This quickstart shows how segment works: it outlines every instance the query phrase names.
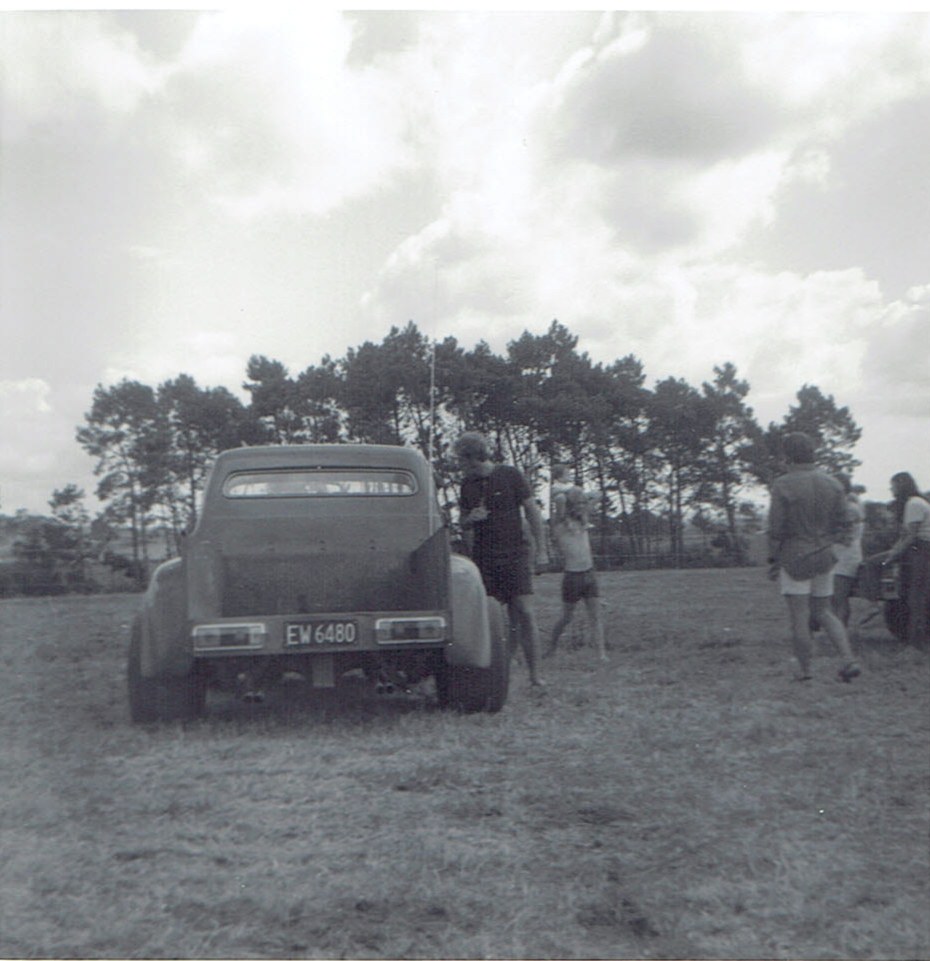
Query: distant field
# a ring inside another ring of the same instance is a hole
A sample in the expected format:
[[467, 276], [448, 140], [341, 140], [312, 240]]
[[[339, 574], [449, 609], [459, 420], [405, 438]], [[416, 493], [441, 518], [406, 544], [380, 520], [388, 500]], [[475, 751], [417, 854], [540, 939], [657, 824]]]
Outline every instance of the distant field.
[[[286, 692], [260, 706], [215, 701], [206, 720], [141, 730], [128, 724], [123, 679], [128, 626], [137, 595], [0, 601], [2, 741], [0, 745], [0, 958], [930, 958], [930, 668], [927, 656], [900, 645], [874, 619], [856, 638], [866, 674], [849, 686], [833, 680], [839, 660], [824, 650], [810, 686], [792, 683], [781, 601], [758, 569], [604, 573], [611, 663], [598, 666], [590, 648], [573, 649], [570, 634], [546, 669], [549, 690], [539, 697], [529, 690], [523, 665], [515, 665], [511, 700], [500, 715], [463, 717], [438, 712], [426, 691], [407, 697], [336, 700]], [[537, 578], [539, 620], [546, 633], [557, 616], [559, 576]]]

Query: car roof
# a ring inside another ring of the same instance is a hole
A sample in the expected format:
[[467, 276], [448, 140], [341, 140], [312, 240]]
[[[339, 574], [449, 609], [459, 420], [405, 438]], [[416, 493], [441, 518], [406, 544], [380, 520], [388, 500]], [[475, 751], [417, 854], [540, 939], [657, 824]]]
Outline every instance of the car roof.
[[233, 470], [309, 467], [339, 467], [360, 468], [364, 467], [403, 468], [419, 473], [428, 467], [424, 457], [417, 449], [395, 445], [356, 444], [333, 444], [270, 445], [235, 448], [225, 451], [218, 455], [215, 466], [219, 470], [226, 472]]

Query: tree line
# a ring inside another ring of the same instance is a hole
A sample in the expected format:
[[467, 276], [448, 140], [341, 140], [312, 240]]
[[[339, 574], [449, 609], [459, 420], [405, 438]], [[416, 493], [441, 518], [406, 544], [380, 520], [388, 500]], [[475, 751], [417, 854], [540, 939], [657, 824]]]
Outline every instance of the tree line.
[[[177, 551], [182, 531], [197, 522], [198, 499], [213, 457], [221, 450], [242, 445], [356, 442], [413, 445], [433, 463], [441, 500], [454, 524], [458, 479], [451, 445], [462, 430], [479, 430], [489, 437], [499, 458], [519, 467], [543, 501], [552, 463], [569, 463], [577, 481], [597, 494], [595, 541], [602, 557], [614, 550], [633, 557], [655, 551], [660, 536], [674, 564], [685, 556], [684, 532], [689, 522], [717, 537], [738, 564], [742, 559], [741, 518], [755, 513], [751, 495], [782, 470], [779, 439], [786, 430], [805, 430], [817, 439], [822, 467], [851, 474], [860, 463], [851, 453], [861, 433], [850, 412], [813, 385], [804, 384], [781, 422], [761, 426], [748, 402], [750, 387], [730, 361], [714, 367], [712, 379], [697, 386], [672, 376], [647, 387], [644, 364], [631, 354], [610, 363], [595, 363], [564, 324], [554, 321], [543, 335], [525, 332], [498, 355], [484, 342], [465, 350], [452, 335], [434, 343], [411, 322], [403, 328], [393, 327], [380, 343], [367, 341], [338, 360], [328, 356], [294, 375], [279, 361], [255, 354], [247, 362], [243, 401], [225, 387], [202, 387], [186, 373], [153, 387], [128, 378], [112, 386], [98, 385], [75, 439], [95, 461], [96, 493], [104, 508], [92, 523], [82, 505], [83, 493], [72, 484], [52, 495], [54, 538], [69, 540], [71, 555], [80, 558], [85, 550], [103, 557], [115, 531], [129, 531], [131, 556], [122, 560], [142, 579], [155, 536], [166, 538], [168, 554]], [[25, 554], [41, 555], [43, 532], [37, 531]]]

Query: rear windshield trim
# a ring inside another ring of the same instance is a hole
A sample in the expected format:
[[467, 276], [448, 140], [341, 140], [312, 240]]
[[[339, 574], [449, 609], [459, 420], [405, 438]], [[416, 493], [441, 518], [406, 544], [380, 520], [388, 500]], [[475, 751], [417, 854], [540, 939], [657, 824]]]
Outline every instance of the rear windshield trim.
[[399, 468], [363, 468], [315, 467], [311, 468], [267, 468], [235, 471], [225, 478], [222, 490], [224, 497], [233, 500], [262, 500], [288, 498], [382, 497], [407, 497], [418, 493], [416, 476], [410, 471]]

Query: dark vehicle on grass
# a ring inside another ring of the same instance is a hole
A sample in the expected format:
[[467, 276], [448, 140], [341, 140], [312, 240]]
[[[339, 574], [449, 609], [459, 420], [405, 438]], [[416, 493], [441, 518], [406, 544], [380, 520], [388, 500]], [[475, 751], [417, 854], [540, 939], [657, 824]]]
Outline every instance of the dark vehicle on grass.
[[882, 566], [881, 559], [871, 559], [863, 562], [860, 568], [853, 591], [854, 595], [880, 604], [885, 624], [889, 631], [899, 640], [907, 640], [910, 620], [910, 609], [907, 601], [909, 568], [906, 564], [896, 562]]
[[218, 455], [205, 486], [202, 511], [194, 530], [185, 537], [181, 556], [156, 567], [132, 627], [128, 659], [128, 689], [131, 718], [138, 722], [194, 718], [205, 711], [207, 690], [264, 690], [286, 675], [319, 689], [336, 688], [350, 672], [375, 684], [411, 686], [433, 676], [438, 704], [465, 712], [499, 711], [507, 699], [509, 670], [503, 612], [498, 602], [486, 595], [479, 571], [469, 559], [452, 552], [429, 464], [418, 451], [398, 446], [333, 444], [239, 448]]

